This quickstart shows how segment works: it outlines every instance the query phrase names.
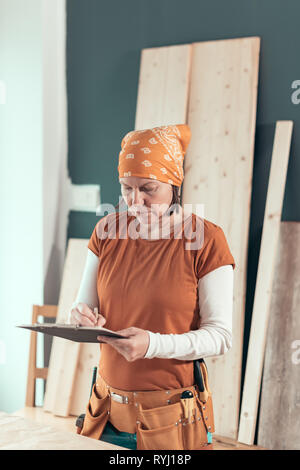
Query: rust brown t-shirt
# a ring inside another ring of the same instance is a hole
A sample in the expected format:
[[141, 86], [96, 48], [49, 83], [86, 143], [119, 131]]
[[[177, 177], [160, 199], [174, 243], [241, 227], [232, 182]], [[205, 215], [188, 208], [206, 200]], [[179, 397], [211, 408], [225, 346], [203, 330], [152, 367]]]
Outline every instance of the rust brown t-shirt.
[[[136, 327], [164, 334], [180, 334], [199, 328], [198, 280], [217, 267], [230, 264], [235, 268], [235, 263], [222, 228], [211, 222], [192, 213], [180, 226], [178, 230], [172, 231], [170, 237], [151, 240], [139, 237], [134, 225], [137, 220], [127, 212], [105, 215], [96, 225], [87, 246], [100, 259], [97, 277], [97, 290], [99, 302], [99, 311], [106, 319], [105, 327], [114, 331], [132, 327]], [[179, 388], [194, 385], [193, 368], [193, 361], [155, 358], [151, 359], [140, 359], [132, 362], [128, 361], [109, 344], [100, 343], [101, 353], [99, 367], [99, 373], [107, 383], [113, 387], [124, 390], [155, 390]]]

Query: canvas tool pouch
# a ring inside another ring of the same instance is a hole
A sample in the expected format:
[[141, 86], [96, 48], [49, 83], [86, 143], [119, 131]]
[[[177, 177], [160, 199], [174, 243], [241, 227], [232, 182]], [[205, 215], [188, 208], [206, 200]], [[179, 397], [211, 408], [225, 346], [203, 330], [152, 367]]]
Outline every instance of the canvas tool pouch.
[[96, 384], [94, 384], [92, 388], [91, 396], [87, 406], [84, 420], [82, 428], [80, 434], [86, 436], [99, 440], [100, 439], [109, 417], [110, 401], [110, 397], [108, 393], [104, 395], [99, 395], [96, 389]]
[[[108, 421], [121, 432], [136, 433], [137, 441], [137, 450], [213, 450], [213, 444], [208, 443], [207, 432], [214, 433], [214, 418], [211, 392], [205, 396], [206, 400], [200, 399], [200, 394], [197, 385], [178, 389], [151, 391], [130, 391], [117, 389], [108, 385], [98, 373], [96, 384], [93, 387], [91, 396], [86, 410], [86, 414], [81, 434], [99, 440]], [[187, 399], [181, 399], [182, 392], [190, 390], [194, 397]]]

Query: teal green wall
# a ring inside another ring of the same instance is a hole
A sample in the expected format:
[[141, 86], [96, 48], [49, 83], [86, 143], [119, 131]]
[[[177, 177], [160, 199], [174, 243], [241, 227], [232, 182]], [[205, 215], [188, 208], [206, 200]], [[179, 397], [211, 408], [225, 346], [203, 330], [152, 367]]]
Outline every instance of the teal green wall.
[[[282, 221], [300, 221], [299, 181], [300, 177], [300, 104], [296, 105], [291, 102], [291, 85], [294, 80], [300, 80], [300, 64], [299, 60], [300, 40], [299, 22], [300, 14], [300, 2], [296, 0], [205, 0], [109, 0], [67, 0], [67, 78], [69, 146], [68, 165], [71, 178], [74, 184], [101, 184], [101, 201], [117, 205], [120, 192], [117, 169], [121, 138], [134, 127], [141, 49], [202, 41], [253, 36], [261, 36], [261, 44], [253, 182], [252, 208], [249, 235], [248, 281], [245, 324], [245, 352], [248, 340], [268, 179], [276, 120], [294, 120], [294, 128], [283, 208]], [[92, 214], [71, 212], [67, 237], [89, 237], [94, 226], [99, 218]], [[243, 370], [244, 375], [245, 359], [244, 353]]]

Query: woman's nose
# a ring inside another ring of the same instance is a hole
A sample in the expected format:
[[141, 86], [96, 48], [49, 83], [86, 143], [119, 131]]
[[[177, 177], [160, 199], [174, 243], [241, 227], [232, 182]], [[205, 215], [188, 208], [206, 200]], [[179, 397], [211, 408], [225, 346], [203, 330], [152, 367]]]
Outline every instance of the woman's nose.
[[132, 191], [132, 204], [140, 204], [144, 201], [142, 193], [137, 189]]

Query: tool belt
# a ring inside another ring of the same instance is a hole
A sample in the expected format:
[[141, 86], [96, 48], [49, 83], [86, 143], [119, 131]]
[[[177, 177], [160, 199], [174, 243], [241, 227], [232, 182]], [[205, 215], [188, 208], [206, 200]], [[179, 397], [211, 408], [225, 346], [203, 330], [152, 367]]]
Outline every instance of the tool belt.
[[87, 406], [83, 425], [80, 434], [91, 438], [100, 439], [108, 420], [120, 432], [136, 433], [137, 443], [137, 450], [213, 450], [213, 444], [208, 443], [207, 432], [214, 432], [214, 422], [212, 397], [208, 384], [207, 370], [205, 364], [201, 363], [201, 369], [204, 380], [204, 391], [200, 392], [198, 385], [176, 389], [152, 391], [129, 391], [117, 389], [108, 385], [98, 373], [96, 382], [92, 388], [91, 396]]

